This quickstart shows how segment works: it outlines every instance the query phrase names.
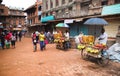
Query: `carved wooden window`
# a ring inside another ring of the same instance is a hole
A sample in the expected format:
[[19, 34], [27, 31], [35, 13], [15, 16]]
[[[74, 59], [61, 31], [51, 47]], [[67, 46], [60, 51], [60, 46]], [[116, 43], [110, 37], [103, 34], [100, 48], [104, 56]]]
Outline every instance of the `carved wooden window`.
[[59, 1], [57, 0], [56, 1], [56, 6], [60, 5], [59, 4]]
[[48, 1], [46, 1], [46, 9], [48, 9]]
[[108, 0], [102, 0], [102, 6], [107, 5], [108, 5]]
[[52, 9], [53, 7], [53, 2], [54, 1], [50, 0], [50, 5]]
[[69, 0], [69, 2], [72, 2], [72, 0]]
[[65, 0], [62, 0], [62, 4], [65, 4]]

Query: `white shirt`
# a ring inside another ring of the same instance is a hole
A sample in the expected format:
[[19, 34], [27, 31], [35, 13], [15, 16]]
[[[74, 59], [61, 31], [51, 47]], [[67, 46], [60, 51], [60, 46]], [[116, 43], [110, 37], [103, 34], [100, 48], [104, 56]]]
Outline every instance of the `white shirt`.
[[102, 34], [98, 37], [102, 39], [98, 41], [101, 43], [99, 44], [106, 44], [107, 43], [108, 35], [105, 33]]
[[67, 32], [68, 33], [64, 33], [65, 37], [69, 40], [69, 33]]

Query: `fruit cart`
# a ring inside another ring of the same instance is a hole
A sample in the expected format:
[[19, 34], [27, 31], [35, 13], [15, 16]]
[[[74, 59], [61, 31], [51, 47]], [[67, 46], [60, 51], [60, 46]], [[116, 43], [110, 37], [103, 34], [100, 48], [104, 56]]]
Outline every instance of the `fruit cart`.
[[66, 40], [63, 38], [58, 38], [60, 39], [55, 39], [54, 41], [56, 44], [56, 49], [67, 50], [68, 48], [67, 47]]
[[[106, 45], [103, 45], [103, 44], [93, 44], [94, 42], [90, 42], [88, 41], [88, 43], [83, 43], [78, 45], [77, 47], [81, 51], [81, 56], [83, 59], [89, 59], [89, 57], [93, 57], [96, 58], [99, 65], [104, 66], [107, 65], [109, 63], [109, 56], [108, 53], [106, 51], [108, 48]], [[86, 38], [87, 39], [87, 38]], [[88, 40], [89, 40], [89, 39]], [[83, 42], [84, 42], [84, 41]]]

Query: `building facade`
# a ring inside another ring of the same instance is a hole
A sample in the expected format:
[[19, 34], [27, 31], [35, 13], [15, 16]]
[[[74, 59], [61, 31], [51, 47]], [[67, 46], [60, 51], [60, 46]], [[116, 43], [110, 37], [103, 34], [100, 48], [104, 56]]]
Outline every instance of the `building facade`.
[[[43, 3], [42, 8], [43, 8], [42, 11], [42, 17], [48, 19], [45, 17], [52, 16], [50, 15], [54, 16], [54, 20], [50, 20], [46, 21], [46, 23], [50, 23], [51, 22], [50, 26], [51, 25], [55, 25], [54, 26], [61, 21], [61, 22], [65, 22], [63, 21], [67, 19], [72, 19], [73, 21], [73, 23], [69, 24], [70, 26], [70, 35], [73, 36], [77, 35], [82, 31], [86, 34], [90, 34], [98, 36], [100, 33], [100, 28], [102, 28], [102, 26], [87, 26], [83, 24], [86, 20], [92, 17], [101, 17], [107, 20], [109, 24], [109, 26], [104, 26], [106, 30], [107, 34], [108, 32], [109, 37], [115, 37], [115, 35], [117, 31], [118, 24], [120, 24], [120, 22], [118, 22], [120, 16], [120, 12], [117, 13], [117, 17], [116, 14], [112, 14], [112, 16], [109, 15], [111, 14], [105, 14], [107, 15], [102, 14], [103, 10], [104, 7], [118, 4], [118, 7], [115, 8], [118, 8], [119, 6], [120, 0], [42, 0]], [[112, 22], [110, 18], [110, 17], [112, 17]], [[114, 31], [112, 28], [110, 27], [114, 27]], [[113, 32], [111, 35], [111, 31]], [[113, 20], [116, 19], [118, 20]]]
[[83, 0], [85, 1], [81, 0], [43, 0], [43, 11], [42, 9], [43, 14], [42, 14], [43, 16], [54, 15], [56, 19], [63, 18], [74, 18], [78, 17], [91, 15], [100, 14], [101, 10], [101, 5], [100, 0], [91, 0], [93, 1], [89, 0]]
[[20, 27], [25, 26], [25, 19], [26, 15], [25, 17], [23, 10], [25, 9], [12, 8], [9, 8], [9, 17], [8, 15], [6, 21], [10, 23], [11, 26], [17, 28], [15, 27]]
[[41, 15], [41, 11], [42, 5], [41, 7], [42, 3], [40, 0], [37, 0], [35, 4], [31, 6], [24, 10], [25, 13], [26, 11], [27, 15], [27, 23], [29, 32], [40, 31], [41, 27], [40, 29], [41, 21], [40, 23]]
[[9, 8], [2, 4], [0, 4], [0, 22], [4, 24], [4, 26], [7, 22], [6, 23], [6, 18], [8, 15]]
[[23, 9], [13, 8], [8, 7], [2, 4], [0, 4], [0, 21], [2, 24], [4, 28], [4, 29], [8, 30], [12, 30], [14, 28], [18, 27], [18, 25], [21, 25], [21, 27], [25, 25], [25, 18], [26, 16], [24, 14]]

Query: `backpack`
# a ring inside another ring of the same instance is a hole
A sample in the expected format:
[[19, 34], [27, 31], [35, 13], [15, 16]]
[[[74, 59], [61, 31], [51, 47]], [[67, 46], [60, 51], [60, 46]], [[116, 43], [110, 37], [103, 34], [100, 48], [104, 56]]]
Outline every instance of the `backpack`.
[[16, 37], [14, 36], [12, 36], [11, 40], [14, 41], [16, 40]]

